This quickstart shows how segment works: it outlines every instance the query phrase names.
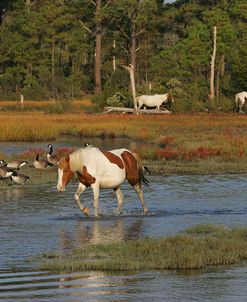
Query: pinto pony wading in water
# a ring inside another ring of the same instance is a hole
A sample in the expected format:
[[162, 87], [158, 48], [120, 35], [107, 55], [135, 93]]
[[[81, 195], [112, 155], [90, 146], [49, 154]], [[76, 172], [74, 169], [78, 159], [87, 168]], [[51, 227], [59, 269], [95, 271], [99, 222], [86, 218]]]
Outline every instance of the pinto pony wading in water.
[[89, 214], [89, 209], [84, 207], [80, 201], [80, 195], [87, 187], [91, 187], [93, 191], [93, 196], [94, 213], [97, 218], [98, 214], [98, 206], [99, 192], [100, 188], [112, 188], [115, 192], [117, 197], [119, 214], [121, 213], [123, 200], [123, 196], [119, 186], [127, 179], [129, 183], [135, 190], [141, 202], [144, 213], [148, 211], [145, 205], [142, 189], [141, 182], [144, 182], [147, 186], [148, 182], [143, 175], [144, 168], [136, 148], [131, 151], [127, 149], [119, 149], [108, 151], [102, 151], [95, 147], [89, 145], [84, 148], [80, 148], [74, 152], [59, 161], [58, 166], [58, 176], [57, 191], [64, 191], [67, 184], [76, 172], [79, 182], [80, 182], [74, 197], [78, 204], [80, 209], [87, 215]]

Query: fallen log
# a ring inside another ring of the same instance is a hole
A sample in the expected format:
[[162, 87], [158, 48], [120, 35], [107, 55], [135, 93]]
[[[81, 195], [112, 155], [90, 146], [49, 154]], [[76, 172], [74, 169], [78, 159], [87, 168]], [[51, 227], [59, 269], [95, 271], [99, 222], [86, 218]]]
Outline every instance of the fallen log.
[[[133, 113], [134, 112], [134, 108], [116, 107], [104, 107], [103, 113], [106, 114], [116, 112], [121, 112], [123, 114], [129, 113]], [[171, 114], [172, 112], [166, 109], [159, 110], [155, 109], [140, 109], [139, 112], [141, 114]]]

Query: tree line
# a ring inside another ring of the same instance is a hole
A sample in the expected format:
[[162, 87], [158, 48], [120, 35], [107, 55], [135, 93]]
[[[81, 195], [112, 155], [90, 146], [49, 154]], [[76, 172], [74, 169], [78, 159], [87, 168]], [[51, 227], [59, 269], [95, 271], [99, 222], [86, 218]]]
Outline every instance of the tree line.
[[[13, 1], [4, 0], [1, 5], [0, 46], [0, 99], [17, 99], [21, 93], [30, 99], [70, 99], [79, 98], [86, 94], [93, 94], [99, 105], [103, 106], [108, 98], [116, 93], [120, 93], [124, 99], [129, 99], [129, 75], [121, 66], [133, 64], [137, 94], [164, 93], [171, 90], [179, 101], [174, 103], [178, 111], [200, 110], [206, 106], [220, 106], [225, 110], [231, 110], [233, 94], [246, 89], [247, 77], [247, 6], [246, 0], [179, 0], [169, 5], [162, 0], [20, 0]], [[213, 46], [213, 26], [217, 26], [217, 54], [215, 60], [215, 99], [209, 102], [210, 65]]]

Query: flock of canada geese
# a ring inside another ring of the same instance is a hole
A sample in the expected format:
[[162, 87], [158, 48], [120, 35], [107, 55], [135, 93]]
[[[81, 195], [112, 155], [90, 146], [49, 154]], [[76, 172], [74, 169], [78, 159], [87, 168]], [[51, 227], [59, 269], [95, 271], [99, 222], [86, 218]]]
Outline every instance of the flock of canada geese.
[[52, 167], [56, 166], [59, 160], [59, 158], [57, 155], [53, 154], [53, 146], [50, 144], [48, 145], [49, 151], [47, 154], [47, 159], [41, 159], [39, 158], [39, 154], [36, 155], [36, 158], [32, 164], [29, 164], [27, 161], [23, 160], [13, 160], [9, 162], [7, 162], [4, 160], [0, 160], [0, 180], [6, 181], [5, 180], [10, 178], [11, 179], [13, 183], [15, 183], [19, 185], [24, 185], [28, 182], [29, 178], [30, 177], [20, 173], [19, 172], [20, 168], [26, 165], [27, 165], [39, 170], [44, 170], [50, 167]]

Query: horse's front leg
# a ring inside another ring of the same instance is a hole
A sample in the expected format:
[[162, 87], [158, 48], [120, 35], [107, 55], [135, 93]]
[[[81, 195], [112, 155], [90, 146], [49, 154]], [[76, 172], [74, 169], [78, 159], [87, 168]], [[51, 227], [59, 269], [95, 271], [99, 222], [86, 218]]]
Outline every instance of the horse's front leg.
[[80, 194], [83, 193], [83, 192], [86, 188], [86, 186], [81, 183], [79, 183], [77, 190], [74, 196], [75, 199], [78, 204], [79, 207], [82, 212], [87, 216], [89, 215], [89, 209], [83, 206], [81, 202], [80, 201]]
[[122, 208], [123, 199], [123, 195], [119, 187], [118, 187], [114, 189], [115, 192], [117, 197], [118, 205], [118, 210], [117, 210], [119, 215], [121, 214]]
[[95, 217], [98, 217], [98, 207], [99, 191], [99, 184], [95, 183], [91, 185], [91, 186], [93, 190], [94, 199], [93, 203], [94, 205], [94, 209]]

